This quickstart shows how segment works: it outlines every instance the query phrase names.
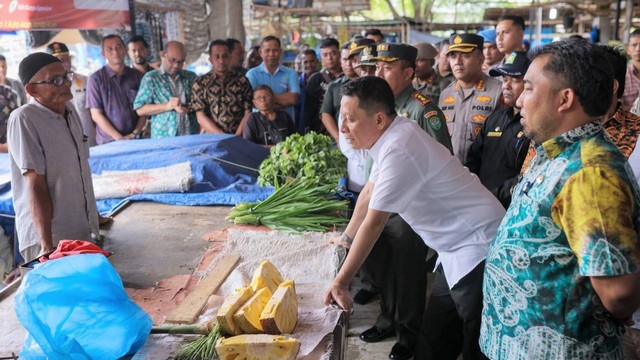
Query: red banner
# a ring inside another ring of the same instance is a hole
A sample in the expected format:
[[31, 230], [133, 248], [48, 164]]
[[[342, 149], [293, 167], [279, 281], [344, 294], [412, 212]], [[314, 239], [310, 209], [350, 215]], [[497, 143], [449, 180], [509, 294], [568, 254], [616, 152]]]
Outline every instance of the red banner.
[[86, 29], [119, 28], [130, 25], [128, 0], [4, 0], [0, 0], [0, 30], [21, 30]]

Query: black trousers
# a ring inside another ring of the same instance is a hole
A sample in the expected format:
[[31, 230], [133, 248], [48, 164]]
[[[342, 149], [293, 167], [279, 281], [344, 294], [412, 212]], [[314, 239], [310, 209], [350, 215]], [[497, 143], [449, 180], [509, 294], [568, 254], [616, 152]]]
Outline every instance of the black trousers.
[[400, 216], [393, 214], [385, 226], [376, 244], [360, 270], [361, 276], [372, 282], [375, 287], [380, 293], [381, 313], [374, 325], [384, 330], [395, 328], [398, 342], [413, 349], [416, 343], [424, 312], [428, 272], [426, 260], [429, 249], [422, 240]]
[[453, 288], [449, 289], [442, 266], [437, 267], [432, 292], [425, 313], [415, 353], [415, 360], [456, 360], [462, 351], [464, 360], [487, 359], [480, 351], [479, 340], [482, 306], [482, 286], [484, 267], [484, 260], [457, 283]]

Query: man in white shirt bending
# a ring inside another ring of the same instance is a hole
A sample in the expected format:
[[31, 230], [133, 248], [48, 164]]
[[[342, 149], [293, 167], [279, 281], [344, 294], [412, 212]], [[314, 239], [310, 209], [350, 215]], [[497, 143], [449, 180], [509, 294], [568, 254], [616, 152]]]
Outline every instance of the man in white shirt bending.
[[461, 351], [466, 359], [483, 359], [478, 344], [482, 303], [482, 282], [484, 262], [489, 246], [504, 214], [504, 209], [491, 193], [443, 146], [423, 131], [416, 123], [396, 115], [393, 93], [385, 80], [374, 77], [364, 77], [345, 84], [342, 89], [341, 114], [343, 121], [340, 130], [353, 149], [368, 149], [374, 163], [371, 175], [360, 195], [351, 221], [336, 243], [352, 243], [346, 260], [325, 298], [326, 303], [335, 302], [347, 311], [354, 305], [348, 286], [372, 248], [391, 214], [398, 213], [424, 241], [426, 245], [438, 252], [439, 256], [432, 295], [429, 301], [415, 351], [415, 359], [455, 359]]

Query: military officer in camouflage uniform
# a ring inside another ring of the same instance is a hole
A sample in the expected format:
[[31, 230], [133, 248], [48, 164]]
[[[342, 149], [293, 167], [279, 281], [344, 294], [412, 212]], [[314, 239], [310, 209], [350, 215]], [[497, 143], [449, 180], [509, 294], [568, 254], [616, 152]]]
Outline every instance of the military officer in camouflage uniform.
[[433, 101], [414, 89], [412, 82], [414, 76], [417, 51], [415, 47], [404, 44], [378, 44], [377, 49], [376, 64], [376, 75], [386, 80], [394, 93], [397, 114], [417, 122], [425, 132], [429, 134], [440, 143], [451, 151], [452, 147], [451, 140], [445, 122], [444, 114]]
[[447, 54], [456, 81], [443, 90], [440, 95], [439, 106], [445, 115], [448, 130], [451, 135], [451, 142], [453, 146], [454, 154], [464, 165], [468, 151], [488, 116], [497, 109], [502, 107], [501, 94], [501, 82], [494, 78], [490, 77], [482, 72], [482, 67], [484, 60], [483, 50], [484, 40], [481, 36], [473, 34], [453, 34], [450, 39], [450, 45]]

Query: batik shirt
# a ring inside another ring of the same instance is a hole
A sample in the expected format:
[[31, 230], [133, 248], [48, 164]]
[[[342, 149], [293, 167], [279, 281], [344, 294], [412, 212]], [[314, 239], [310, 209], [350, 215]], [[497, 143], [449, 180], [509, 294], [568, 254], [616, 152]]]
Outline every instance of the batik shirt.
[[197, 78], [192, 88], [192, 94], [191, 111], [204, 111], [205, 115], [212, 119], [215, 124], [224, 132], [234, 134], [246, 112], [251, 110], [253, 106], [252, 102], [253, 92], [251, 85], [248, 80], [244, 75], [234, 72], [227, 72], [223, 80], [212, 71], [198, 78]]
[[614, 322], [603, 306], [590, 281], [590, 276], [618, 276], [640, 271], [640, 251], [637, 240], [637, 230], [640, 225], [638, 186], [624, 157], [610, 141], [606, 140], [600, 123], [589, 123], [536, 146], [536, 157], [513, 193], [513, 200], [492, 244], [486, 262], [483, 290], [484, 294], [480, 343], [482, 351], [491, 359], [519, 360], [590, 359], [614, 360], [623, 358], [619, 340], [623, 328]]
[[[184, 70], [179, 72], [175, 79], [172, 79], [161, 66], [159, 69], [150, 71], [145, 74], [143, 78], [138, 92], [133, 105], [134, 110], [138, 110], [145, 105], [150, 104], [165, 104], [173, 97], [177, 97], [182, 105], [191, 103], [191, 90], [197, 76], [194, 72]], [[195, 112], [191, 111], [187, 113], [179, 114], [174, 110], [170, 110], [151, 116], [151, 138], [159, 138], [172, 137], [178, 135], [183, 135], [198, 134], [199, 130], [199, 126], [196, 117]]]
[[623, 154], [628, 158], [635, 149], [640, 132], [640, 117], [624, 110], [622, 104], [619, 103], [616, 111], [612, 117], [604, 124], [604, 128], [607, 135]]
[[8, 86], [0, 85], [0, 144], [3, 144], [7, 142], [7, 125], [10, 113], [18, 107], [18, 98], [15, 92]]

